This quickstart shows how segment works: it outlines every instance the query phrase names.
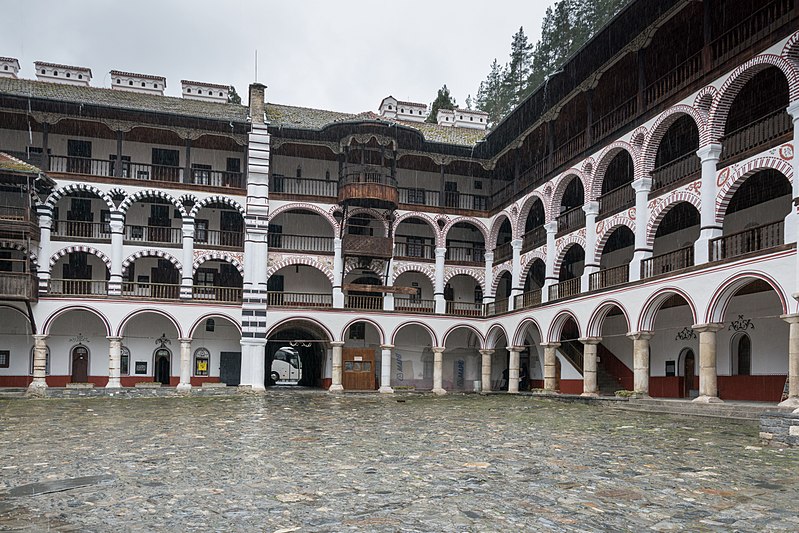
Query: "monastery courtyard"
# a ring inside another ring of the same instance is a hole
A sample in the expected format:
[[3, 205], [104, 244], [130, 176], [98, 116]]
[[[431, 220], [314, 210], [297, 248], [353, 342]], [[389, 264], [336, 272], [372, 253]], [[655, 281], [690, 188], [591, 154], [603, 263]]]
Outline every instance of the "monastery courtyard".
[[[799, 491], [799, 450], [759, 447], [757, 424], [617, 411], [608, 407], [508, 396], [343, 395], [273, 390], [262, 396], [108, 399], [0, 400], [0, 531], [569, 531], [799, 531], [796, 496]], [[74, 487], [54, 482], [88, 476]]]

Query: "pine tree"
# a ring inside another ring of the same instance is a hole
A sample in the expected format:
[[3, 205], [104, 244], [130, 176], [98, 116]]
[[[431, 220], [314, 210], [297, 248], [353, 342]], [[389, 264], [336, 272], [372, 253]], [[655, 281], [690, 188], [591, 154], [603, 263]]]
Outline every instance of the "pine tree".
[[477, 100], [476, 105], [478, 109], [489, 114], [489, 123], [493, 125], [497, 123], [504, 116], [503, 111], [504, 106], [501, 100], [502, 96], [502, 85], [504, 74], [496, 58], [495, 58], [492, 64], [488, 77], [481, 83], [477, 93]]
[[523, 27], [520, 27], [519, 31], [513, 36], [511, 45], [510, 60], [508, 64], [506, 76], [503, 81], [504, 89], [506, 93], [506, 105], [514, 106], [525, 96], [526, 86], [530, 73], [533, 46], [528, 41], [527, 37], [524, 33]]
[[451, 110], [456, 108], [456, 101], [451, 97], [450, 92], [445, 83], [442, 88], [438, 90], [437, 97], [432, 103], [430, 108], [430, 112], [426, 120], [428, 122], [433, 123], [437, 123], [437, 114], [440, 109], [447, 109]]

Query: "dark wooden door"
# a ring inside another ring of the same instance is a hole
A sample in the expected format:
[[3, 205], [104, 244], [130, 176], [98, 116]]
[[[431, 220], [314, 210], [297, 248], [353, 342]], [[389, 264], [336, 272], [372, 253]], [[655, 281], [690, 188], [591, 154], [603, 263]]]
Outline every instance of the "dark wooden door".
[[170, 385], [170, 365], [171, 353], [166, 349], [160, 349], [155, 352], [154, 369], [154, 381], [162, 383], [164, 385]]
[[343, 365], [342, 378], [342, 384], [345, 390], [375, 390], [375, 353], [374, 349], [368, 348], [344, 348], [342, 360]]
[[241, 352], [221, 352], [220, 357], [220, 381], [229, 386], [237, 386], [240, 384], [241, 362]]
[[684, 377], [683, 392], [683, 397], [690, 397], [690, 391], [693, 389], [695, 372], [695, 356], [692, 350], [687, 350], [684, 356], [684, 369], [683, 373]]
[[88, 351], [86, 347], [78, 345], [72, 351], [72, 372], [71, 381], [74, 383], [86, 383], [88, 380]]

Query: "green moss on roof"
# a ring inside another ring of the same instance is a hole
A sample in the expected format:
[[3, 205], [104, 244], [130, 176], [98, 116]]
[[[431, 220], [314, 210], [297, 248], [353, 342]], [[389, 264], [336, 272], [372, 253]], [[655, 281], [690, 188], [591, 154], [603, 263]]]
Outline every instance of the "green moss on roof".
[[35, 166], [20, 160], [4, 152], [0, 152], [0, 171], [33, 174], [40, 174], [41, 170]]
[[170, 114], [191, 117], [240, 122], [246, 121], [248, 112], [247, 107], [239, 104], [219, 103], [140, 93], [104, 88], [78, 86], [22, 79], [0, 78], [0, 95], [8, 95], [106, 107], [127, 110]]

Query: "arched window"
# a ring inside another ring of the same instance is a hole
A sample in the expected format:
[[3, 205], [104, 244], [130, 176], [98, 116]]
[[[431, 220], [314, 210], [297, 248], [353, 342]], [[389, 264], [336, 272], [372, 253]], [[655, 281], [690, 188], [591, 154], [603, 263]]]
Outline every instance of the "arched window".
[[194, 354], [195, 359], [194, 372], [195, 376], [209, 376], [209, 369], [210, 353], [207, 348], [201, 347], [196, 350]]
[[739, 333], [733, 336], [731, 350], [732, 357], [731, 366], [731, 375], [751, 375], [751, 338], [745, 333]]

